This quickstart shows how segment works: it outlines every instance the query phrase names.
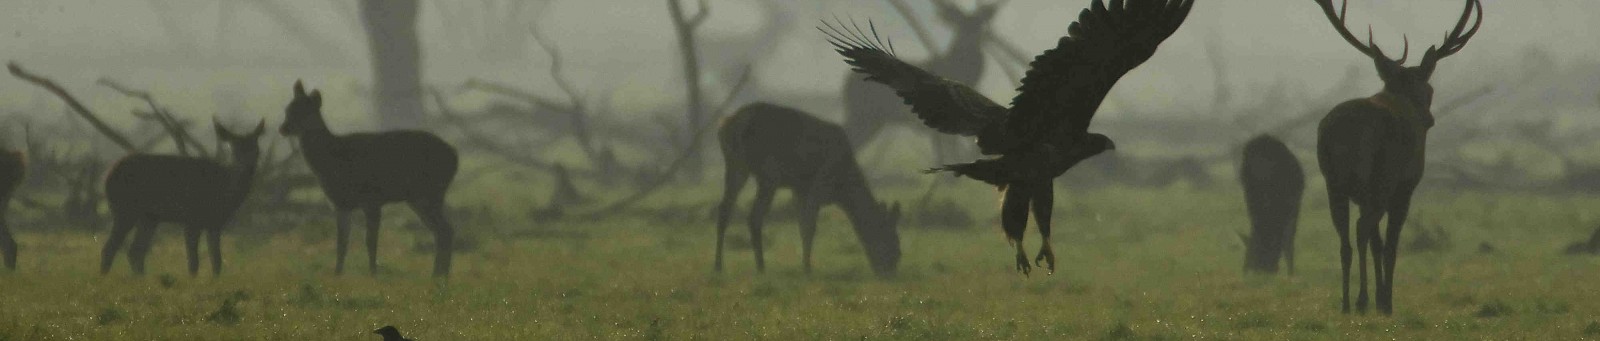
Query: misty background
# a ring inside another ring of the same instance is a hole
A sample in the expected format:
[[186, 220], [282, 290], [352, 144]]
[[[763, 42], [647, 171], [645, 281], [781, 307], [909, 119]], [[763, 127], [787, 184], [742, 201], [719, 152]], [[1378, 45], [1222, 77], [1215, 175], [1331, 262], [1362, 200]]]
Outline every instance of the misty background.
[[[374, 130], [370, 107], [371, 65], [357, 6], [354, 1], [178, 1], [12, 0], [0, 14], [0, 56], [56, 80], [97, 111], [120, 112], [142, 103], [93, 84], [102, 76], [150, 91], [176, 114], [200, 120], [214, 114], [240, 125], [260, 117], [278, 123], [293, 80], [301, 78], [330, 97], [326, 110], [335, 131]], [[1341, 41], [1312, 1], [1201, 1], [1186, 24], [1152, 60], [1120, 81], [1098, 117], [1100, 123], [1128, 120], [1215, 123], [1234, 131], [1192, 127], [1220, 142], [1237, 141], [1306, 112], [1322, 113], [1344, 99], [1368, 95], [1381, 88], [1367, 59]], [[678, 45], [664, 1], [621, 0], [423, 1], [418, 20], [423, 86], [455, 91], [468, 79], [482, 79], [557, 97], [562, 93], [547, 72], [550, 59], [532, 40], [534, 26], [559, 50], [565, 64], [562, 70], [584, 99], [623, 120], [682, 119], [684, 98]], [[1523, 120], [1554, 121], [1560, 129], [1578, 131], [1594, 125], [1600, 94], [1600, 44], [1593, 43], [1600, 3], [1582, 0], [1512, 1], [1485, 1], [1485, 27], [1464, 52], [1443, 62], [1434, 80], [1437, 107], [1472, 94], [1455, 108], [1469, 113], [1441, 119], [1440, 127], [1490, 127]], [[916, 62], [929, 55], [902, 17], [884, 1], [797, 1], [707, 0], [711, 13], [699, 37], [703, 80], [709, 103], [719, 102], [746, 65], [753, 65], [751, 78], [734, 105], [760, 100], [801, 108], [836, 122], [841, 117], [840, 88], [848, 69], [813, 27], [834, 17], [876, 22], [879, 33], [894, 40], [901, 57]], [[1453, 0], [1399, 1], [1355, 0], [1350, 3], [1350, 26], [1355, 32], [1370, 24], [1381, 47], [1398, 57], [1402, 35], [1409, 35], [1416, 56], [1439, 40], [1461, 14], [1461, 3]], [[1031, 57], [1054, 44], [1087, 1], [1013, 0], [1000, 10], [991, 29]], [[65, 109], [57, 98], [24, 82], [0, 80], [0, 113], [55, 116]], [[1014, 85], [992, 52], [979, 89], [1000, 103], [1012, 97]], [[951, 30], [939, 24], [928, 1], [908, 1], [938, 43], [946, 43]], [[1139, 147], [1142, 136], [1162, 134], [1107, 126], [1125, 145]], [[473, 110], [493, 101], [490, 96], [464, 96], [458, 110]], [[1346, 76], [1357, 77], [1353, 87], [1334, 88]], [[102, 114], [112, 121], [131, 122], [130, 115]], [[970, 9], [974, 1], [956, 1]]]

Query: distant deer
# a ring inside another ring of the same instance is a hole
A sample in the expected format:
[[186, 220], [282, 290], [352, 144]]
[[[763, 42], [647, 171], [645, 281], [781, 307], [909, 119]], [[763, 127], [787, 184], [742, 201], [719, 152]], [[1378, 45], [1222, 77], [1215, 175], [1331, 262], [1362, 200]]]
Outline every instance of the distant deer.
[[205, 233], [213, 274], [220, 274], [222, 262], [220, 244], [221, 229], [230, 221], [249, 193], [254, 179], [260, 153], [258, 140], [265, 128], [263, 120], [250, 134], [236, 135], [219, 124], [213, 124], [219, 140], [231, 148], [232, 164], [225, 165], [208, 158], [167, 155], [131, 154], [117, 161], [107, 173], [104, 182], [104, 193], [114, 220], [111, 232], [102, 250], [101, 274], [109, 273], [113, 261], [131, 230], [136, 234], [128, 250], [128, 260], [134, 274], [145, 274], [145, 260], [151, 248], [157, 225], [163, 222], [183, 224], [189, 273], [192, 277], [199, 272], [199, 240]]
[[[1004, 5], [1004, 1], [981, 4], [973, 12], [964, 12], [948, 0], [933, 1], [940, 19], [954, 31], [950, 43], [944, 52], [933, 56], [922, 64], [923, 68], [934, 74], [965, 84], [976, 84], [982, 79], [986, 61], [982, 48], [984, 40], [996, 12]], [[892, 88], [852, 76], [847, 78], [844, 89], [845, 109], [844, 128], [856, 148], [863, 146], [889, 124], [913, 124], [914, 115], [908, 114], [909, 106], [897, 99]], [[955, 142], [958, 138], [937, 134], [928, 134], [931, 148], [938, 163], [953, 162], [954, 150], [964, 146]]]
[[8, 220], [8, 209], [10, 200], [15, 191], [21, 184], [25, 176], [27, 167], [25, 155], [19, 151], [0, 151], [0, 253], [3, 257], [5, 267], [12, 270], [16, 268], [17, 249], [18, 247], [10, 230]]
[[715, 270], [722, 271], [724, 238], [737, 197], [750, 177], [756, 178], [757, 193], [749, 215], [749, 226], [757, 270], [764, 271], [762, 227], [778, 188], [790, 188], [798, 204], [804, 268], [809, 273], [812, 268], [811, 258], [818, 214], [824, 204], [838, 204], [854, 226], [855, 232], [867, 255], [870, 266], [880, 277], [894, 274], [901, 254], [897, 226], [901, 213], [899, 203], [892, 206], [876, 201], [857, 163], [849, 141], [841, 127], [793, 109], [765, 103], [754, 103], [740, 109], [721, 123], [718, 134], [726, 165], [724, 191], [718, 212]]
[[[1318, 132], [1318, 161], [1325, 178], [1333, 224], [1341, 240], [1340, 254], [1343, 273], [1343, 312], [1350, 312], [1349, 281], [1352, 250], [1349, 235], [1349, 205], [1352, 201], [1361, 208], [1356, 233], [1356, 243], [1360, 257], [1360, 290], [1357, 300], [1358, 310], [1365, 311], [1368, 297], [1366, 288], [1367, 248], [1371, 247], [1374, 261], [1377, 308], [1384, 314], [1392, 314], [1392, 287], [1400, 234], [1408, 215], [1411, 197], [1423, 174], [1425, 143], [1428, 131], [1434, 124], [1431, 108], [1434, 90], [1429, 83], [1438, 61], [1459, 52], [1481, 27], [1483, 11], [1479, 0], [1465, 0], [1466, 7], [1454, 29], [1447, 34], [1442, 44], [1431, 47], [1425, 52], [1420, 66], [1404, 67], [1410, 49], [1398, 60], [1388, 58], [1378, 46], [1370, 41], [1363, 43], [1345, 27], [1347, 2], [1336, 11], [1331, 0], [1316, 0], [1335, 29], [1348, 43], [1373, 60], [1385, 88], [1372, 97], [1350, 100], [1337, 106], [1321, 121]], [[1389, 216], [1386, 236], [1380, 236], [1378, 224], [1385, 214]], [[1475, 11], [1478, 18], [1469, 31], [1464, 29]]]
[[382, 205], [405, 201], [434, 234], [436, 251], [433, 276], [448, 277], [453, 251], [454, 230], [444, 216], [445, 196], [458, 168], [458, 155], [454, 148], [433, 134], [423, 131], [405, 130], [377, 133], [333, 134], [326, 125], [321, 111], [322, 97], [319, 89], [306, 94], [301, 82], [297, 81], [293, 87], [294, 97], [285, 109], [286, 117], [280, 128], [282, 135], [297, 137], [307, 164], [318, 178], [324, 193], [333, 204], [336, 215], [337, 237], [335, 274], [342, 274], [350, 231], [350, 214], [357, 209], [365, 210], [367, 228], [366, 239], [370, 271], [375, 274], [377, 270], [377, 245]]
[[1246, 143], [1243, 153], [1244, 160], [1240, 167], [1240, 181], [1244, 190], [1247, 208], [1252, 224], [1250, 235], [1242, 237], [1246, 243], [1245, 270], [1265, 273], [1277, 273], [1280, 258], [1284, 261], [1290, 275], [1294, 275], [1294, 244], [1302, 196], [1305, 184], [1305, 176], [1298, 160], [1283, 142], [1269, 135], [1261, 135]]

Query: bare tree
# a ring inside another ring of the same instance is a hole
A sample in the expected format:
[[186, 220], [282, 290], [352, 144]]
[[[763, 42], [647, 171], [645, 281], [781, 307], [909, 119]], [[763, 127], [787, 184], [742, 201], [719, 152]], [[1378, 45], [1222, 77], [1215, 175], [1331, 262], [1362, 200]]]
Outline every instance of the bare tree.
[[373, 73], [374, 90], [373, 109], [377, 111], [380, 130], [412, 129], [419, 127], [422, 121], [421, 82], [420, 69], [421, 55], [416, 24], [419, 10], [419, 0], [362, 0], [360, 4], [362, 21], [368, 37]]

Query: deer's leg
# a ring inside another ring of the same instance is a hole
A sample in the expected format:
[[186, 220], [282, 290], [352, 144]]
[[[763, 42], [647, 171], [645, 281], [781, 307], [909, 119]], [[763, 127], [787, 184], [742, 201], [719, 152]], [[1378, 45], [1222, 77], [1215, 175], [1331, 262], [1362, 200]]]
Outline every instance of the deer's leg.
[[207, 247], [214, 276], [220, 275], [222, 264], [222, 256], [220, 235], [221, 229], [221, 224], [216, 224], [208, 227], [204, 230], [207, 238]]
[[765, 183], [758, 181], [756, 197], [749, 214], [749, 229], [753, 252], [758, 272], [764, 272], [764, 247], [762, 231], [765, 216], [769, 211], [775, 196], [776, 188], [775, 184]]
[[[187, 264], [187, 268], [191, 277], [196, 276], [198, 272], [200, 264], [199, 248], [200, 239], [204, 230], [198, 226], [190, 225], [185, 227], [184, 231], [185, 241], [185, 248]], [[140, 232], [145, 231], [142, 228]]]
[[[379, 229], [381, 221], [382, 205], [372, 205], [363, 209], [366, 220], [366, 229], [365, 240], [369, 263], [369, 270], [370, 274], [375, 275], [378, 269], [377, 262], [377, 251], [379, 235]], [[419, 211], [419, 216], [423, 216]]]
[[1024, 249], [1023, 243], [1029, 208], [1030, 190], [1027, 185], [1019, 184], [1012, 184], [1005, 190], [1002, 204], [1001, 221], [1003, 229], [1016, 248], [1016, 270], [1025, 275], [1030, 273], [1031, 267]]
[[433, 277], [447, 277], [450, 271], [454, 246], [454, 228], [449, 222], [444, 212], [445, 205], [442, 197], [435, 199], [409, 202], [412, 208], [427, 227], [433, 231], [436, 245], [434, 270]]
[[1295, 265], [1294, 256], [1295, 258], [1294, 234], [1292, 228], [1281, 242], [1283, 251], [1283, 259], [1286, 265], [1288, 275], [1293, 276], [1295, 272], [1294, 269]]
[[144, 219], [137, 224], [134, 228], [134, 234], [132, 244], [129, 249], [129, 261], [135, 275], [141, 275], [145, 274], [146, 259], [153, 246], [153, 241], [158, 223], [152, 219]]
[[1401, 233], [1409, 213], [1410, 199], [1410, 191], [1408, 190], [1390, 205], [1388, 212], [1388, 218], [1386, 236], [1386, 244], [1384, 244], [1383, 258], [1381, 261], [1384, 281], [1378, 289], [1378, 309], [1386, 315], [1391, 315], [1393, 311], [1392, 301], [1393, 295], [1393, 284], [1395, 277], [1395, 269], [1398, 249]]
[[[1378, 223], [1382, 218], [1384, 211], [1379, 203], [1369, 203], [1369, 205], [1361, 207], [1361, 212], [1357, 222], [1356, 230], [1357, 248], [1357, 255], [1359, 259], [1360, 274], [1359, 287], [1356, 305], [1358, 310], [1363, 313], [1367, 312], [1367, 307], [1369, 295], [1367, 285], [1368, 260], [1369, 250], [1375, 264], [1381, 260], [1376, 233]], [[1374, 282], [1374, 288], [1381, 282], [1381, 270], [1374, 264], [1375, 276], [1379, 276]]]
[[5, 208], [7, 207], [6, 201], [0, 201], [0, 254], [3, 254], [4, 264], [7, 269], [15, 270], [16, 266], [17, 250], [17, 245], [7, 223], [8, 219]]
[[718, 213], [716, 231], [716, 242], [714, 270], [720, 272], [723, 268], [724, 239], [729, 222], [738, 197], [744, 186], [748, 181], [748, 172], [741, 167], [730, 166], [726, 168], [724, 192], [718, 208]]
[[802, 244], [802, 255], [804, 271], [809, 274], [813, 270], [812, 260], [814, 241], [816, 234], [816, 228], [818, 216], [820, 212], [821, 205], [815, 194], [806, 194], [804, 195], [797, 195], [795, 198], [799, 204], [798, 214], [800, 233]]
[[1051, 246], [1051, 221], [1053, 206], [1053, 186], [1047, 182], [1032, 189], [1031, 211], [1041, 237], [1041, 248], [1035, 259], [1035, 265], [1039, 265], [1042, 260], [1050, 275], [1054, 273], [1055, 258]]
[[345, 267], [345, 256], [347, 252], [348, 245], [348, 241], [350, 234], [350, 216], [353, 209], [350, 208], [338, 207], [335, 212], [336, 228], [336, 262], [335, 271], [336, 275], [342, 275]]
[[1349, 200], [1337, 191], [1334, 183], [1328, 183], [1328, 191], [1331, 219], [1340, 241], [1340, 255], [1342, 274], [1341, 280], [1342, 298], [1342, 312], [1347, 314], [1351, 312], [1350, 299], [1350, 273], [1352, 262], [1352, 249], [1349, 232]]
[[116, 255], [120, 250], [128, 235], [135, 225], [132, 217], [124, 216], [117, 216], [113, 218], [113, 223], [110, 234], [102, 250], [101, 274], [105, 274], [109, 272]]

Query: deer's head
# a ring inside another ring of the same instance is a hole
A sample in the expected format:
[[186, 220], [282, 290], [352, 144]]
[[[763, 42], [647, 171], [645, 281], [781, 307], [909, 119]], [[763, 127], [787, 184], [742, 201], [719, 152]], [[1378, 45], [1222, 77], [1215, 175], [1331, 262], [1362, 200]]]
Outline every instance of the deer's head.
[[214, 129], [219, 141], [229, 146], [231, 150], [234, 162], [239, 163], [253, 165], [257, 162], [260, 152], [258, 141], [260, 137], [264, 132], [265, 126], [264, 119], [251, 132], [242, 135], [234, 133], [230, 131], [219, 123], [214, 121]]
[[1007, 0], [985, 2], [980, 4], [971, 12], [964, 11], [948, 0], [934, 1], [938, 16], [943, 23], [959, 32], [983, 32], [987, 30], [997, 11], [1004, 5]]
[[880, 201], [876, 206], [875, 212], [866, 217], [857, 225], [860, 231], [861, 241], [866, 251], [871, 266], [874, 272], [881, 276], [892, 276], [896, 271], [901, 254], [898, 231], [898, 225], [901, 215], [901, 206], [898, 202], [891, 205]]
[[[1409, 67], [1404, 65], [1409, 56], [1409, 38], [1405, 38], [1404, 52], [1399, 60], [1389, 58], [1373, 41], [1370, 25], [1367, 42], [1363, 43], [1346, 28], [1346, 12], [1348, 5], [1348, 0], [1336, 11], [1331, 0], [1316, 0], [1336, 30], [1348, 43], [1373, 60], [1379, 76], [1385, 85], [1384, 92], [1410, 101], [1427, 114], [1431, 125], [1431, 105], [1434, 91], [1429, 81], [1439, 61], [1460, 51], [1471, 38], [1478, 32], [1483, 20], [1483, 12], [1480, 0], [1466, 0], [1465, 8], [1456, 26], [1445, 37], [1441, 44], [1430, 47], [1424, 54], [1420, 65]], [[1475, 21], [1470, 30], [1466, 29], [1467, 22], [1472, 21], [1474, 12], [1478, 13]]]
[[310, 131], [327, 130], [320, 109], [322, 102], [322, 97], [319, 90], [314, 90], [307, 95], [301, 81], [297, 80], [293, 87], [293, 97], [285, 110], [285, 119], [278, 132], [286, 136], [295, 136]]

